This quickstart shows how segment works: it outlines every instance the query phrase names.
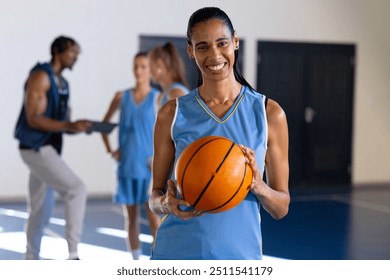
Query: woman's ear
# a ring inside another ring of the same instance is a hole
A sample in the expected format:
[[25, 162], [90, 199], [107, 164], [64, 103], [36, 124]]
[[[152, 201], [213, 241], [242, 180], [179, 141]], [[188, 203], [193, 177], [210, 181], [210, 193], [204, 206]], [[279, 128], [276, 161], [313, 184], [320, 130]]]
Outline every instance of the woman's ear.
[[239, 48], [239, 38], [236, 32], [234, 32], [234, 35], [233, 40], [235, 45], [235, 49], [238, 50]]
[[187, 44], [187, 53], [190, 59], [194, 59], [193, 52], [193, 47], [191, 45]]

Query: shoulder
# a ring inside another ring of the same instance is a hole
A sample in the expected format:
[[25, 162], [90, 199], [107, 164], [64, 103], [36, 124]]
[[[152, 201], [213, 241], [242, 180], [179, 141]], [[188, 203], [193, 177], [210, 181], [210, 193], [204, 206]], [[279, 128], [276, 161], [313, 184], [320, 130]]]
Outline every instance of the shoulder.
[[173, 99], [180, 96], [186, 95], [189, 91], [189, 89], [181, 83], [177, 82], [174, 82], [171, 87], [169, 94], [171, 98], [172, 99]]
[[193, 89], [195, 90], [190, 91], [186, 94], [178, 97], [178, 100], [179, 104], [183, 104], [191, 100], [195, 100], [194, 98], [196, 94], [197, 90], [198, 89]]
[[171, 123], [172, 120], [175, 114], [176, 108], [176, 100], [171, 100], [167, 102], [159, 109], [157, 118], [158, 118], [159, 121], [164, 122]]
[[268, 99], [268, 101], [266, 109], [267, 119], [269, 127], [276, 127], [274, 128], [280, 127], [285, 125], [287, 121], [286, 119], [286, 115], [282, 107], [275, 101], [271, 99]]
[[124, 91], [119, 91], [115, 92], [111, 102], [111, 104], [116, 106], [118, 107], [122, 101], [123, 95], [124, 95]]
[[45, 78], [50, 79], [50, 76], [53, 76], [54, 74], [52, 69], [49, 63], [40, 63], [38, 62], [30, 71], [30, 77], [34, 76], [35, 77]]
[[250, 108], [254, 108], [255, 111], [262, 114], [265, 118], [266, 112], [266, 103], [267, 97], [261, 93], [254, 90], [244, 85], [242, 98], [244, 103]]
[[254, 90], [244, 85], [243, 84], [243, 89], [242, 89], [244, 93], [248, 98], [256, 100], [265, 101], [266, 97], [266, 96], [261, 93]]
[[172, 88], [169, 93], [169, 97], [170, 99], [174, 99], [178, 97], [186, 95], [188, 91], [185, 91], [181, 88]]
[[48, 89], [51, 85], [51, 81], [49, 76], [47, 72], [43, 70], [34, 70], [36, 71], [32, 71], [29, 76], [27, 82], [27, 87], [36, 86], [38, 86], [43, 87]]
[[173, 89], [179, 89], [183, 91], [184, 92], [188, 93], [189, 91], [189, 90], [183, 83], [179, 82], [174, 82], [171, 87]]
[[152, 87], [150, 91], [150, 95], [154, 97], [152, 98], [158, 98], [156, 97], [160, 96], [161, 91], [160, 93], [159, 89]]
[[125, 92], [126, 91], [118, 91], [116, 92], [115, 92], [114, 96], [114, 100], [116, 100], [120, 101], [122, 98]]
[[49, 74], [44, 70], [40, 69], [38, 69], [33, 71], [32, 71], [29, 76], [29, 80], [33, 80], [31, 79], [38, 80], [50, 80]]

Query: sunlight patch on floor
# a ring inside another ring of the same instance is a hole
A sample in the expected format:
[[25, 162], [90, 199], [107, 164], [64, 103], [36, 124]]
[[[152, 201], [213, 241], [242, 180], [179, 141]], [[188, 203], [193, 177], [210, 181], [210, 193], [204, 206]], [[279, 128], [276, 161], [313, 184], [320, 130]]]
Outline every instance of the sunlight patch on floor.
[[[41, 250], [41, 259], [63, 260], [68, 258], [68, 253], [66, 240], [59, 234], [47, 228], [45, 230], [45, 234], [42, 239]], [[132, 257], [125, 247], [124, 251], [112, 249], [105, 247], [83, 243], [79, 243], [79, 254], [81, 259], [90, 260], [118, 259], [127, 260], [131, 260]], [[0, 226], [0, 250], [6, 250], [22, 254], [22, 259], [25, 252], [26, 246], [26, 237], [24, 232], [20, 231], [8, 231], [3, 227]], [[111, 228], [99, 227], [95, 229], [97, 233], [120, 238], [127, 239], [127, 232], [123, 230]], [[0, 208], [0, 216], [2, 215], [16, 218], [27, 219], [29, 215], [25, 212], [10, 209]], [[141, 233], [139, 236], [140, 242], [151, 244], [153, 243], [153, 237], [150, 235]], [[65, 226], [65, 220], [57, 218], [50, 218], [50, 223], [62, 226]], [[280, 258], [269, 256], [263, 256], [263, 259], [268, 260], [284, 260]], [[143, 255], [139, 259], [144, 260], [149, 259], [149, 256]]]
[[[81, 243], [79, 245], [79, 253], [81, 259], [87, 259], [91, 260], [96, 259], [131, 259], [131, 254], [125, 251], [116, 250], [89, 244]], [[65, 239], [46, 236], [44, 236], [42, 240], [41, 253], [41, 258], [46, 259], [67, 259], [68, 255], [67, 248], [67, 244]], [[5, 233], [0, 233], [0, 249], [17, 252], [24, 255], [26, 246], [25, 233], [23, 232], [7, 232]]]
[[[110, 236], [122, 238], [127, 238], [128, 235], [126, 231], [125, 230], [121, 230], [110, 228], [100, 227], [95, 230], [98, 232], [98, 233]], [[140, 233], [139, 236], [139, 240], [143, 243], [152, 244], [153, 242], [153, 238], [151, 235]]]

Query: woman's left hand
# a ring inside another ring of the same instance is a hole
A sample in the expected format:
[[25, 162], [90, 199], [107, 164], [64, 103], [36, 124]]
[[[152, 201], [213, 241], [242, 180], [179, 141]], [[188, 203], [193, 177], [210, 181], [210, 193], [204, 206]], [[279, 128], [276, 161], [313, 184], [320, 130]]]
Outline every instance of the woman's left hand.
[[256, 194], [260, 194], [264, 187], [264, 183], [263, 180], [262, 175], [259, 170], [258, 165], [256, 161], [255, 151], [245, 146], [240, 144], [239, 146], [242, 150], [247, 158], [249, 164], [252, 170], [253, 176], [251, 186], [251, 190], [256, 196]]

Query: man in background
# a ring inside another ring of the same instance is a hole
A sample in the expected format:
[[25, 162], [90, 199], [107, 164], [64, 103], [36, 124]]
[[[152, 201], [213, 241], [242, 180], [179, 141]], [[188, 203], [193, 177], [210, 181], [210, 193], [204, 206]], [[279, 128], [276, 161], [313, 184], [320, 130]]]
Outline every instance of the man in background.
[[29, 169], [29, 186], [27, 202], [29, 215], [26, 226], [27, 246], [26, 259], [39, 259], [41, 243], [44, 229], [48, 222], [55, 204], [55, 195], [56, 191], [64, 201], [66, 226], [65, 233], [69, 251], [69, 259], [78, 259], [78, 244], [81, 238], [86, 205], [87, 192], [84, 184], [62, 159], [61, 154], [63, 138], [63, 133], [70, 133], [87, 132], [91, 125], [89, 121], [84, 120], [70, 121], [70, 111], [68, 107], [69, 89], [68, 83], [62, 75], [63, 70], [72, 68], [77, 60], [80, 48], [75, 40], [68, 37], [60, 36], [54, 40], [51, 46], [51, 61], [47, 63], [37, 63], [32, 69], [25, 84], [25, 92], [23, 105], [16, 125], [15, 136], [19, 142], [19, 148], [22, 159]]

